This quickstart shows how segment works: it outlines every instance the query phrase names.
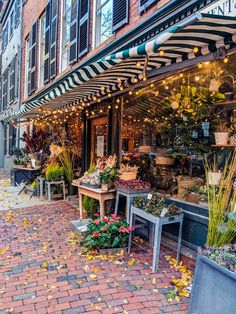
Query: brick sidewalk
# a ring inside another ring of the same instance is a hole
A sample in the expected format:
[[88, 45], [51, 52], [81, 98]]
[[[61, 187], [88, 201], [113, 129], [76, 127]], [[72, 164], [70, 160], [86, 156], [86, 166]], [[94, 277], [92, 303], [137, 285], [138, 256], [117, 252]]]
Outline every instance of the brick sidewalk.
[[[117, 257], [109, 260], [87, 258], [81, 255], [71, 232], [70, 221], [78, 218], [78, 212], [66, 203], [61, 202], [57, 204], [36, 207], [14, 211], [0, 212], [0, 313], [21, 313], [25, 314], [40, 313], [61, 313], [65, 314], [74, 313], [127, 313], [131, 314], [140, 313], [187, 313], [189, 299], [183, 299], [178, 303], [177, 301], [167, 302], [166, 295], [171, 288], [170, 279], [176, 275], [163, 256], [167, 253], [161, 251], [162, 257], [160, 263], [160, 268], [157, 274], [152, 274], [150, 267], [152, 258], [150, 253], [143, 249], [136, 250], [132, 256]], [[184, 260], [185, 264], [193, 262], [190, 260]]]

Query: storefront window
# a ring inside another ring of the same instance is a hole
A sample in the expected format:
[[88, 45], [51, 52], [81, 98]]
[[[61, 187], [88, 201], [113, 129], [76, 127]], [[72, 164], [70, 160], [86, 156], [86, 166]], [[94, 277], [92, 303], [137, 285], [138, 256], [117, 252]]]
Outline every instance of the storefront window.
[[62, 35], [61, 52], [62, 50], [61, 57], [61, 71], [64, 71], [69, 65], [69, 61], [70, 41], [70, 16], [71, 4], [71, 0], [65, 0], [63, 1], [62, 18]]
[[112, 1], [110, 0], [97, 0], [96, 3], [96, 10], [95, 15], [96, 13], [95, 22], [95, 28], [94, 26], [95, 32], [94, 30], [95, 37], [94, 42], [96, 47], [108, 39], [112, 34]]
[[[215, 146], [215, 132], [225, 130], [230, 131], [232, 136], [229, 140], [233, 147], [235, 140], [235, 129], [236, 125], [235, 110], [230, 105], [233, 99], [236, 75], [235, 67], [236, 61], [236, 54], [221, 60], [199, 64], [194, 68], [186, 69], [160, 81], [154, 81], [144, 88], [139, 90], [133, 90], [124, 98], [122, 132], [122, 146], [123, 162], [130, 164], [136, 164], [139, 168], [139, 177], [152, 183], [153, 187], [173, 194], [179, 176], [195, 177], [204, 179], [205, 174], [204, 165], [204, 159], [206, 155], [221, 155], [219, 148]], [[227, 148], [222, 152], [224, 161], [227, 154]], [[219, 161], [219, 168], [222, 166]], [[223, 107], [222, 103], [227, 103]]]

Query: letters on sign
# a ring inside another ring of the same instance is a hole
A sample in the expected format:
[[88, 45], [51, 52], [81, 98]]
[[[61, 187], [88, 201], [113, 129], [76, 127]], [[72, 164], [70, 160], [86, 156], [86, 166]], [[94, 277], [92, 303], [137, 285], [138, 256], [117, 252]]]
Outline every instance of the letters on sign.
[[221, 0], [204, 9], [204, 10], [201, 12], [215, 15], [226, 16], [236, 16], [236, 0]]

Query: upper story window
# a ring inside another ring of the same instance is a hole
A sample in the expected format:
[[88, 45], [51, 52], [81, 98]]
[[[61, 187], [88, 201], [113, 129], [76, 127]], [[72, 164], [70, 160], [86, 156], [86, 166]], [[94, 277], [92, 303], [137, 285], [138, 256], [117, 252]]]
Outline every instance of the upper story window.
[[14, 12], [13, 10], [10, 16], [10, 39], [13, 35], [14, 25]]
[[94, 42], [96, 47], [102, 43], [109, 38], [112, 34], [112, 13], [113, 1], [111, 0], [96, 0], [95, 15], [95, 38]]
[[8, 21], [3, 29], [2, 36], [2, 49], [4, 50], [7, 45], [8, 41]]
[[71, 0], [65, 0], [63, 1], [62, 14], [62, 26], [61, 49], [61, 71], [64, 71], [69, 65], [70, 44], [70, 24], [71, 4]]
[[40, 20], [39, 25], [40, 29], [39, 40], [39, 87], [42, 87], [44, 84], [44, 70], [45, 52], [45, 40], [46, 22], [46, 14], [44, 13]]
[[28, 37], [25, 42], [25, 73], [24, 90], [24, 97], [27, 98], [28, 96], [29, 82], [30, 72], [29, 74], [30, 69], [29, 54], [29, 37]]

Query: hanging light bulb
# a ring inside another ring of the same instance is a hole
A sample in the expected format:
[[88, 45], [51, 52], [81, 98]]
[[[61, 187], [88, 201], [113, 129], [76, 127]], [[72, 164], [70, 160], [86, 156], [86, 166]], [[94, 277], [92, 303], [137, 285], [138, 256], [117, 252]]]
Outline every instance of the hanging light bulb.
[[200, 70], [202, 67], [202, 63], [198, 63], [198, 65], [197, 65]]
[[163, 50], [160, 50], [159, 53], [160, 56], [163, 57], [165, 53]]
[[196, 54], [199, 52], [199, 48], [198, 47], [194, 47], [193, 51], [195, 55]]
[[132, 95], [134, 93], [131, 91], [129, 91], [129, 95]]
[[223, 62], [226, 64], [229, 62], [229, 57], [226, 55], [224, 58]]

